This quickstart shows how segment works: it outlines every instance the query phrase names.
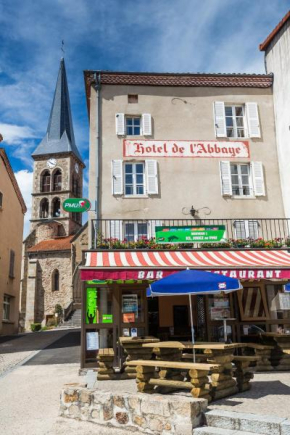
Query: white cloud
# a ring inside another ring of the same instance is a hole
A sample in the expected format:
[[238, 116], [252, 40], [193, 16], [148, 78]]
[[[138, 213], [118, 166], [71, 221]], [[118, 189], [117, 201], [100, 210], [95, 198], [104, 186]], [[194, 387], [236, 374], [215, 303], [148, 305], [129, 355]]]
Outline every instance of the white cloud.
[[25, 140], [29, 139], [34, 138], [36, 137], [35, 133], [30, 127], [26, 126], [21, 126], [12, 124], [8, 124], [0, 123], [0, 131], [3, 137], [3, 140], [6, 144], [11, 145], [15, 145], [20, 144]]
[[15, 172], [15, 176], [16, 178], [27, 208], [27, 213], [25, 214], [24, 223], [24, 235], [23, 233], [24, 238], [28, 235], [29, 231], [30, 222], [29, 221], [31, 217], [32, 195], [31, 197], [33, 182], [33, 172], [29, 172], [28, 170], [21, 170], [17, 172]]

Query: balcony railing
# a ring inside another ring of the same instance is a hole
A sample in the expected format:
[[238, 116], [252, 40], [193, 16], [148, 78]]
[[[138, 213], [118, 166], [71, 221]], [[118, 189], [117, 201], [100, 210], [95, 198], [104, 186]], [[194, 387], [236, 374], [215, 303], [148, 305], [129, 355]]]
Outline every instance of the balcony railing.
[[[227, 248], [232, 249], [249, 248], [253, 249], [266, 248], [272, 249], [290, 247], [290, 219], [278, 218], [263, 219], [257, 218], [237, 218], [235, 219], [98, 219], [91, 220], [92, 249], [184, 249], [202, 249]], [[194, 243], [173, 243], [161, 244], [157, 243], [155, 236], [155, 230], [157, 226], [181, 227], [208, 226], [219, 226], [221, 225], [225, 226], [225, 240], [215, 243], [210, 242]]]

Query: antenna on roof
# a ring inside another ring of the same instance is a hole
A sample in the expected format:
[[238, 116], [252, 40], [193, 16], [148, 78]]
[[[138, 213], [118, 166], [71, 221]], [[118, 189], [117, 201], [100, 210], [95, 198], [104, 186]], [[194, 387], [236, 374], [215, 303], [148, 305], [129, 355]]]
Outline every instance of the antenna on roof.
[[64, 40], [62, 40], [61, 45], [61, 50], [63, 54], [63, 57], [65, 52], [64, 47]]

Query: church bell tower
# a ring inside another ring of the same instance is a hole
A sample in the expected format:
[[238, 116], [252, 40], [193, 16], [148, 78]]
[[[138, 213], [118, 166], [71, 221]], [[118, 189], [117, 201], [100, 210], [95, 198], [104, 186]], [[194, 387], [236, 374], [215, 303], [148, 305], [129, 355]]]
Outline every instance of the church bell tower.
[[82, 198], [83, 182], [83, 170], [85, 166], [75, 143], [69, 96], [66, 72], [64, 59], [62, 57], [61, 61], [50, 115], [46, 135], [33, 153], [34, 167], [31, 224], [31, 231], [37, 229], [39, 235], [37, 239], [49, 239], [58, 236], [68, 236], [75, 233], [82, 225], [82, 213], [70, 213], [63, 210], [62, 205], [63, 201], [68, 198]]

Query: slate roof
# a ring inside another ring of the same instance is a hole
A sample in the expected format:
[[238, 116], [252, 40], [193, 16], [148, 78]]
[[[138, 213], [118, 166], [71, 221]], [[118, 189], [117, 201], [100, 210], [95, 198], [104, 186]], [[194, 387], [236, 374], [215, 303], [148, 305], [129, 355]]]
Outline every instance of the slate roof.
[[70, 237], [63, 237], [52, 239], [42, 241], [27, 250], [29, 253], [45, 251], [43, 252], [52, 251], [61, 251], [68, 250], [68, 252], [71, 248], [71, 244], [72, 236], [68, 236]]
[[58, 153], [72, 153], [83, 163], [82, 159], [76, 146], [73, 128], [67, 79], [64, 59], [62, 57], [61, 61], [53, 101], [49, 119], [47, 131], [45, 136], [34, 152], [32, 153], [32, 157], [36, 156], [53, 154]]
[[263, 43], [262, 42], [259, 46], [260, 51], [265, 51], [272, 41], [277, 34], [283, 27], [289, 19], [290, 17], [290, 11], [288, 11], [286, 15], [283, 18], [268, 36]]

